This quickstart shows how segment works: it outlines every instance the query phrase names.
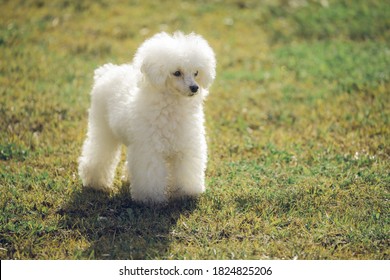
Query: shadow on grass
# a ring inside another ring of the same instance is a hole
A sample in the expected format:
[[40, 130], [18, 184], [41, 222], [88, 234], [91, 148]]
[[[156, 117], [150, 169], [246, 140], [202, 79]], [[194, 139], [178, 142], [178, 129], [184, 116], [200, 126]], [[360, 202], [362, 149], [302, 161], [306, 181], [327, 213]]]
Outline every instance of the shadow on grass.
[[99, 192], [83, 189], [75, 193], [69, 202], [59, 213], [65, 217], [65, 228], [72, 231], [76, 234], [81, 235], [91, 244], [89, 248], [80, 252], [76, 252], [75, 257], [83, 259], [164, 259], [169, 257], [167, 254], [170, 243], [170, 233], [180, 217], [190, 215], [197, 205], [197, 200], [192, 199], [172, 202], [169, 205], [161, 207], [141, 205], [132, 201], [129, 194], [125, 192], [121, 192], [112, 196]]

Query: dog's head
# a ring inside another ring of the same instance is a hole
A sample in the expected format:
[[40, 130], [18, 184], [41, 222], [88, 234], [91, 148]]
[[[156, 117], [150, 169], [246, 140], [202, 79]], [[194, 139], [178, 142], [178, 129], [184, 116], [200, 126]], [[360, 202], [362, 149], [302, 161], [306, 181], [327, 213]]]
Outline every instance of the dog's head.
[[205, 40], [200, 36], [193, 33], [186, 35], [178, 32], [171, 36], [163, 32], [156, 35], [144, 42], [138, 50], [134, 59], [134, 63], [140, 70], [144, 77], [144, 82], [162, 90], [166, 90], [186, 96], [193, 96], [199, 93], [206, 95], [208, 91], [207, 90], [214, 80], [216, 73], [216, 62], [214, 52]]

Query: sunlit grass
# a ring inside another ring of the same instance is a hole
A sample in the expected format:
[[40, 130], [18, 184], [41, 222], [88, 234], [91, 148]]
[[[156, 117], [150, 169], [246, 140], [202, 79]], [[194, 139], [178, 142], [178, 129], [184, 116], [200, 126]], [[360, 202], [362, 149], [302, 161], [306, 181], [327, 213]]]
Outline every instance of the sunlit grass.
[[[390, 51], [389, 47], [390, 7], [386, 1], [265, 1], [0, 1], [0, 259], [354, 259], [389, 259], [389, 201], [390, 171], [389, 157]], [[133, 203], [118, 175], [115, 182], [116, 192], [108, 196], [83, 190], [77, 172], [77, 160], [85, 134], [93, 70], [104, 62], [127, 63], [144, 39], [161, 30], [171, 31], [179, 30], [201, 33], [216, 51], [218, 64], [217, 79], [205, 104], [209, 152], [206, 192], [199, 200], [176, 202], [159, 210]]]

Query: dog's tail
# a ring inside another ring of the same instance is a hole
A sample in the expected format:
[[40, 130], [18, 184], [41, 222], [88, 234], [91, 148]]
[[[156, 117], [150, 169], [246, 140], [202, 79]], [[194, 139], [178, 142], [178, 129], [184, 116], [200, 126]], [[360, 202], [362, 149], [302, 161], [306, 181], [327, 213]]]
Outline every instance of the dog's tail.
[[98, 68], [94, 71], [94, 78], [95, 82], [101, 78], [103, 76], [110, 70], [115, 67], [115, 65], [111, 63], [107, 63], [109, 64], [104, 64], [104, 65]]

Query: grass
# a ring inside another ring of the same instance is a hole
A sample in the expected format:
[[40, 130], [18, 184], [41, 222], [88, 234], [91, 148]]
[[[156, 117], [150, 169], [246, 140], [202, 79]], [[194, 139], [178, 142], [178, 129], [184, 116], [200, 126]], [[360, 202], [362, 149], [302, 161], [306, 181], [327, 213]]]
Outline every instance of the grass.
[[[389, 259], [390, 140], [390, 68], [390, 5], [385, 1], [314, 0], [308, 1], [142, 1], [0, 1], [0, 259]], [[218, 76], [206, 104], [209, 157], [207, 173], [207, 192], [198, 200], [175, 202], [161, 209], [134, 204], [119, 177], [115, 180], [116, 192], [109, 195], [83, 190], [77, 172], [77, 160], [85, 134], [93, 70], [104, 62], [123, 63], [129, 61], [138, 46], [144, 39], [161, 30], [173, 31], [178, 29], [203, 34], [217, 52]]]

